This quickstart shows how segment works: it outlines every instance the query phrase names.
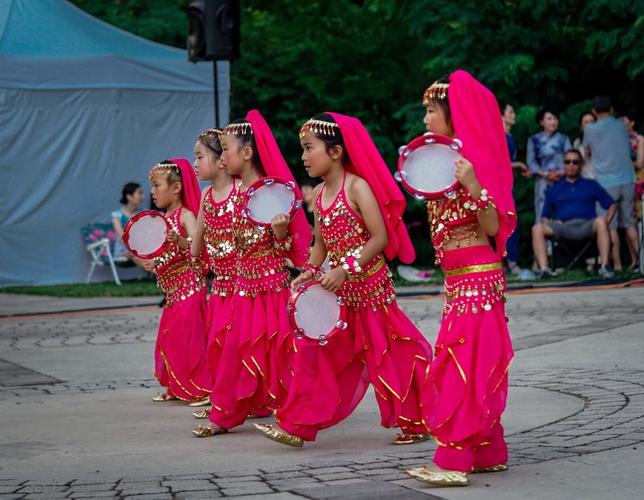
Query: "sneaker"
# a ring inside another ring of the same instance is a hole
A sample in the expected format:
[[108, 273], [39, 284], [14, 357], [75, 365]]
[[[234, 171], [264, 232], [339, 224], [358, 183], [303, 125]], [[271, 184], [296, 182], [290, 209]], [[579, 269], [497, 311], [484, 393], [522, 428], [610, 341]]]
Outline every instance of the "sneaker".
[[598, 271], [598, 275], [602, 278], [607, 279], [611, 279], [615, 277], [615, 273], [607, 267], [605, 266], [606, 267], [601, 267]]
[[536, 277], [539, 279], [546, 279], [553, 278], [557, 276], [557, 273], [552, 271], [549, 267], [547, 267], [540, 270], [536, 273]]
[[532, 281], [536, 279], [536, 277], [535, 273], [528, 269], [523, 269], [518, 273], [517, 278], [517, 280], [522, 281]]

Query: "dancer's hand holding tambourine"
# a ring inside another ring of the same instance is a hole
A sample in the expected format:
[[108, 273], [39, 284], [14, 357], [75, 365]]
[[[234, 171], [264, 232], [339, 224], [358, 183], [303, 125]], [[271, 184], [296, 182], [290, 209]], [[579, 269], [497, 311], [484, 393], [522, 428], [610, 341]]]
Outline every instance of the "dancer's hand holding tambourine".
[[346, 271], [340, 266], [338, 266], [323, 275], [320, 281], [321, 286], [326, 290], [335, 293], [342, 285], [346, 280], [348, 276]]
[[290, 215], [283, 213], [279, 213], [271, 218], [271, 227], [275, 236], [277, 240], [282, 240], [286, 238], [288, 234], [288, 225], [290, 221]]
[[462, 157], [455, 161], [456, 168], [454, 173], [455, 177], [460, 183], [463, 186], [470, 191], [475, 187], [480, 187], [480, 184], [476, 176], [472, 163], [468, 160]]

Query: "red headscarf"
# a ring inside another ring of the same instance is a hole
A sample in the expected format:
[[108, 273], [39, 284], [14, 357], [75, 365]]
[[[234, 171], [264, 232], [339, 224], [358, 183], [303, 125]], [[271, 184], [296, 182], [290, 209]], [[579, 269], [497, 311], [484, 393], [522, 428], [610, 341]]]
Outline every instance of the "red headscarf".
[[192, 164], [186, 158], [174, 158], [169, 160], [171, 162], [177, 165], [181, 173], [182, 181], [182, 200], [183, 206], [192, 212], [196, 217], [199, 213], [201, 196], [201, 190], [195, 173]]
[[388, 236], [388, 243], [384, 250], [385, 256], [391, 260], [397, 257], [403, 262], [410, 263], [415, 259], [415, 252], [402, 218], [406, 205], [406, 200], [366, 129], [359, 119], [350, 116], [329, 112], [338, 125], [340, 129], [350, 162], [346, 169], [364, 179], [369, 185], [374, 193], [384, 220]]
[[[250, 110], [246, 116], [246, 120], [250, 122], [261, 163], [267, 176], [274, 177], [293, 182], [296, 186], [295, 190], [301, 198], [301, 192], [286, 162], [283, 157], [270, 128], [258, 110]], [[289, 224], [289, 231], [293, 238], [292, 250], [287, 254], [296, 266], [302, 266], [308, 258], [312, 234], [303, 210], [299, 209]]]
[[477, 177], [482, 186], [492, 195], [499, 217], [499, 229], [495, 237], [497, 254], [501, 257], [505, 256], [506, 242], [516, 227], [517, 220], [512, 193], [513, 177], [505, 133], [499, 113], [498, 103], [493, 93], [467, 72], [463, 70], [457, 70], [449, 76], [448, 99], [455, 135], [463, 144], [462, 153], [473, 165]]

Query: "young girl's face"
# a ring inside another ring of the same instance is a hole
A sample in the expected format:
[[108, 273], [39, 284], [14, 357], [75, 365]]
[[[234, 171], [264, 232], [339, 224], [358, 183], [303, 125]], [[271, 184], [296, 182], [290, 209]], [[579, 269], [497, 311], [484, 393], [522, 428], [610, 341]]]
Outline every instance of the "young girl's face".
[[252, 157], [252, 148], [249, 146], [243, 146], [239, 140], [232, 134], [222, 135], [220, 140], [221, 142], [223, 152], [220, 160], [223, 167], [230, 176], [239, 176], [242, 172]]
[[151, 178], [152, 188], [151, 192], [153, 201], [158, 208], [165, 209], [174, 203], [180, 197], [181, 189], [181, 184], [177, 182], [169, 184], [167, 176], [161, 173], [154, 173]]
[[132, 195], [127, 195], [128, 204], [129, 203], [135, 207], [137, 209], [141, 206], [143, 202], [144, 196], [142, 188], [137, 188], [134, 193], [130, 194]]
[[313, 178], [322, 177], [326, 175], [332, 167], [334, 160], [328, 153], [325, 142], [315, 136], [313, 132], [307, 131], [300, 140], [303, 151], [301, 158], [308, 175]]
[[194, 165], [195, 173], [200, 180], [211, 180], [215, 179], [217, 172], [222, 168], [220, 158], [216, 153], [207, 147], [199, 140], [197, 140], [194, 147]]
[[454, 136], [454, 132], [452, 124], [447, 121], [444, 111], [438, 104], [431, 100], [426, 107], [426, 113], [422, 122], [425, 124], [427, 131], [434, 133], [452, 137]]

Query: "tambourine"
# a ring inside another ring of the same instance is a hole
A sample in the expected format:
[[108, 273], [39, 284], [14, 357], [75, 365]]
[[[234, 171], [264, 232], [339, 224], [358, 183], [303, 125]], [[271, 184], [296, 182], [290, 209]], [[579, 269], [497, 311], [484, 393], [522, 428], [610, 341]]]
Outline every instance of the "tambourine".
[[439, 199], [456, 190], [459, 184], [455, 176], [456, 167], [455, 162], [462, 157], [460, 153], [463, 144], [458, 140], [443, 135], [427, 133], [414, 139], [408, 145], [400, 147], [397, 171], [394, 176], [402, 185], [408, 193], [418, 199], [425, 200]]
[[347, 309], [341, 298], [334, 293], [324, 289], [319, 280], [313, 280], [305, 283], [298, 287], [289, 300], [288, 309], [290, 321], [296, 337], [310, 339], [316, 341], [321, 345], [326, 345], [330, 337], [347, 328], [346, 318], [347, 314]]
[[297, 190], [295, 183], [291, 181], [287, 181], [274, 177], [264, 177], [251, 185], [244, 193], [243, 213], [251, 222], [257, 226], [267, 228], [271, 226], [271, 221], [274, 216], [281, 213], [287, 213], [291, 219], [297, 210], [302, 204], [302, 199]]
[[128, 250], [134, 255], [143, 259], [150, 259], [161, 255], [167, 247], [166, 235], [171, 229], [168, 223], [163, 215], [155, 211], [149, 210], [137, 213], [129, 220], [124, 229], [123, 234], [123, 241]]

